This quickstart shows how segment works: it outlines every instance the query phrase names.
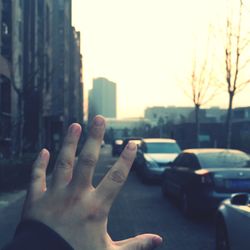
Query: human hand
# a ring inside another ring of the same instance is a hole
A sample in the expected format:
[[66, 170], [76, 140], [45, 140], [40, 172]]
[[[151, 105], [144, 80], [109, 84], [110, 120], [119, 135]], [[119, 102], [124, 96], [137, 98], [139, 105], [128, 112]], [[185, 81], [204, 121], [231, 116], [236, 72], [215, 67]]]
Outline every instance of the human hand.
[[108, 215], [112, 204], [116, 196], [123, 185], [128, 175], [131, 166], [136, 154], [136, 146], [133, 142], [129, 143], [122, 153], [119, 159], [109, 171], [96, 188], [92, 187], [92, 180], [105, 130], [105, 121], [103, 117], [96, 116], [90, 130], [88, 138], [75, 164], [75, 154], [78, 142], [81, 132], [81, 126], [78, 124], [72, 124], [69, 128], [62, 147], [55, 165], [51, 184], [47, 189], [46, 184], [46, 170], [49, 160], [49, 153], [45, 148], [41, 151], [33, 166], [32, 177], [30, 187], [28, 191], [23, 211], [22, 219], [31, 219], [39, 221], [47, 225], [61, 236], [76, 250], [111, 250], [115, 249], [124, 250], [149, 250], [153, 249], [161, 244], [162, 240], [160, 236], [152, 234], [145, 234], [121, 241], [112, 241], [107, 231], [107, 227]]

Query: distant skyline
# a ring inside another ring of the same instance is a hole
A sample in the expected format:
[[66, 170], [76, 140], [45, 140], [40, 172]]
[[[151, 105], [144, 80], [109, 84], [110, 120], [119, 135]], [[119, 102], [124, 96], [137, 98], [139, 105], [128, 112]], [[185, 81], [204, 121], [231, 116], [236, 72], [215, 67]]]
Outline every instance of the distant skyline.
[[[187, 1], [183, 0], [171, 1], [167, 0], [72, 0], [73, 6], [72, 10], [73, 24], [81, 33], [81, 46], [83, 57], [83, 74], [85, 86], [85, 96], [92, 87], [93, 78], [104, 77], [117, 83], [117, 112], [118, 118], [131, 117], [143, 117], [145, 108], [155, 106], [193, 106], [192, 102], [185, 94], [183, 90], [184, 85], [188, 86], [187, 73], [192, 62], [192, 54], [195, 48], [197, 53], [201, 53], [204, 49], [209, 24], [214, 23], [221, 25], [221, 19], [225, 14], [225, 4], [227, 0], [191, 0]], [[242, 106], [250, 106], [250, 85], [236, 96], [234, 102], [235, 107]], [[228, 101], [226, 91], [212, 100], [206, 107], [213, 106], [227, 107]]]
[[116, 83], [110, 81], [106, 78], [95, 78], [93, 84], [93, 88], [89, 91], [88, 106], [88, 120], [91, 121], [95, 115], [102, 115], [107, 118], [115, 118], [117, 117], [116, 90]]

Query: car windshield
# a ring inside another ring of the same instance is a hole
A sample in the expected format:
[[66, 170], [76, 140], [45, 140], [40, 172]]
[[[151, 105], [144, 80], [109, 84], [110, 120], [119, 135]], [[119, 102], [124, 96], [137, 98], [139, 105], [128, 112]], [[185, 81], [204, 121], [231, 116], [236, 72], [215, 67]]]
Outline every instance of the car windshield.
[[202, 168], [241, 168], [250, 167], [250, 157], [244, 153], [234, 152], [220, 152], [216, 153], [212, 152], [214, 153], [203, 153], [198, 156]]
[[146, 146], [146, 153], [179, 153], [181, 151], [179, 147], [176, 143], [167, 143], [163, 142], [161, 143], [147, 143]]

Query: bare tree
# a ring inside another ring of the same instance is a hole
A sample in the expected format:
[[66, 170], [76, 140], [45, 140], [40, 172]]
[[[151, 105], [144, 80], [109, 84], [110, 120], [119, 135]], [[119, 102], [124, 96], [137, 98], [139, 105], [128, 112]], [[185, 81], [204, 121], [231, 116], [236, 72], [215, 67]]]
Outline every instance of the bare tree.
[[240, 91], [245, 88], [248, 83], [250, 83], [250, 78], [246, 73], [247, 65], [249, 67], [250, 59], [246, 53], [249, 53], [250, 35], [249, 31], [244, 26], [244, 5], [243, 0], [238, 0], [237, 2], [233, 2], [237, 4], [237, 6], [230, 0], [231, 6], [230, 4], [231, 9], [226, 18], [226, 32], [224, 52], [225, 58], [226, 83], [229, 100], [226, 121], [226, 146], [227, 148], [231, 147], [232, 123], [232, 115], [233, 103], [235, 95]]
[[213, 86], [214, 79], [213, 75], [212, 62], [213, 57], [211, 57], [212, 54], [209, 49], [210, 43], [209, 45], [210, 40], [208, 39], [207, 47], [205, 51], [206, 53], [203, 55], [198, 56], [196, 53], [193, 53], [193, 60], [191, 72], [189, 79], [189, 83], [192, 90], [185, 91], [187, 95], [192, 101], [194, 105], [195, 109], [195, 113], [196, 135], [195, 141], [197, 147], [200, 147], [199, 134], [200, 136], [200, 110], [201, 106], [206, 104], [214, 97], [218, 90]]

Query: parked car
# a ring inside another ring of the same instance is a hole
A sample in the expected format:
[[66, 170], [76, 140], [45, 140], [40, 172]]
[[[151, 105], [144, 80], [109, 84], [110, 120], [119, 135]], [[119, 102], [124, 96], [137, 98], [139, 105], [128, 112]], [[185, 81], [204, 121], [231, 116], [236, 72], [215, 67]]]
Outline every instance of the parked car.
[[112, 156], [118, 156], [120, 155], [122, 151], [123, 139], [117, 138], [119, 139], [114, 139], [112, 143]]
[[163, 175], [162, 188], [163, 194], [176, 197], [180, 202], [182, 210], [186, 214], [191, 214], [195, 212], [210, 212], [214, 209], [216, 209], [222, 200], [229, 198], [232, 193], [239, 192], [250, 192], [250, 172], [249, 163], [250, 157], [245, 153], [239, 150], [221, 149], [188, 149], [181, 152], [175, 160], [171, 163], [171, 167], [165, 170]]
[[216, 217], [216, 250], [250, 250], [250, 236], [249, 238], [250, 230], [250, 195], [246, 193], [236, 194], [232, 195], [231, 199], [228, 199], [222, 202], [218, 210]]
[[169, 162], [173, 161], [180, 152], [180, 148], [176, 141], [172, 139], [156, 138], [144, 138], [141, 142], [140, 148], [137, 152], [137, 156], [135, 160], [136, 170], [137, 175], [145, 182], [154, 181], [160, 182], [162, 174], [166, 168]]

